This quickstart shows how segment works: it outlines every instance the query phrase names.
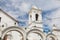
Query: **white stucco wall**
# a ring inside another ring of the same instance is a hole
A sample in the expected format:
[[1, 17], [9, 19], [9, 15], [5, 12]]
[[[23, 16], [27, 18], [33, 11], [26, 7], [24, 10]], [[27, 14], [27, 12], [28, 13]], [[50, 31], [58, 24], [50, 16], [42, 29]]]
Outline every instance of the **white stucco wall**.
[[[1, 20], [0, 25], [2, 28], [3, 29], [11, 26], [18, 26], [18, 23], [9, 17], [1, 11], [0, 10], [0, 14]], [[1, 26], [4, 25], [4, 27]], [[15, 24], [16, 22], [16, 25]]]

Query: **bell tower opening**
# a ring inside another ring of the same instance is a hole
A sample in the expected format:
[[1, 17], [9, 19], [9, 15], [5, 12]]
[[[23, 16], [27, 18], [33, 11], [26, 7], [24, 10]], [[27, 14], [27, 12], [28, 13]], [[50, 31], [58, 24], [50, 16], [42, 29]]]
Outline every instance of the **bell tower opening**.
[[1, 16], [0, 18], [0, 23], [1, 21]]
[[36, 21], [38, 21], [38, 16], [40, 15], [36, 14], [35, 15]]

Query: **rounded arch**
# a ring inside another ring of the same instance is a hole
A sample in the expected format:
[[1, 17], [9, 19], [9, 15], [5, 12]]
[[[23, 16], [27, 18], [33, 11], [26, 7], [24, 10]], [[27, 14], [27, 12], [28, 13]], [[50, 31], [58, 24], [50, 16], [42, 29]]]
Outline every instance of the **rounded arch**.
[[32, 29], [28, 31], [26, 37], [30, 34], [28, 33], [33, 33], [31, 32], [38, 34], [40, 37], [41, 35], [42, 40], [45, 40], [46, 38], [45, 34], [40, 30], [38, 29]]
[[40, 15], [36, 14], [35, 13], [35, 17], [36, 19], [34, 20], [38, 21], [38, 16]]
[[46, 37], [46, 39], [54, 40], [58, 40], [56, 36], [57, 35], [52, 34], [48, 34]]
[[2, 40], [6, 34], [11, 31], [15, 31], [19, 32], [22, 36], [23, 37], [22, 40], [25, 40], [25, 32], [23, 28], [21, 27], [20, 27], [13, 26], [9, 27], [2, 31]]

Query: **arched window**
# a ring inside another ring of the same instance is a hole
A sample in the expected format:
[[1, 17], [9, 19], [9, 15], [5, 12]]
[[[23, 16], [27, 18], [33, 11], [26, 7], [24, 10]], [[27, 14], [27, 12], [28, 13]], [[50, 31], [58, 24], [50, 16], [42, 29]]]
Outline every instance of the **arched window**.
[[1, 21], [1, 16], [0, 18], [0, 23]]
[[38, 21], [38, 16], [40, 15], [36, 14], [35, 15], [36, 21]]

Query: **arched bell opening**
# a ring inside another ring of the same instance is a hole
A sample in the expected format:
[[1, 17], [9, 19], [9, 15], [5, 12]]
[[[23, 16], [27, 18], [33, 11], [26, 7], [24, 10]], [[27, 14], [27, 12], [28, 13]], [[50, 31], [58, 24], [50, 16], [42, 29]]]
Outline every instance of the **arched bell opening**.
[[38, 16], [40, 15], [36, 14], [35, 15], [36, 21], [38, 21]]

